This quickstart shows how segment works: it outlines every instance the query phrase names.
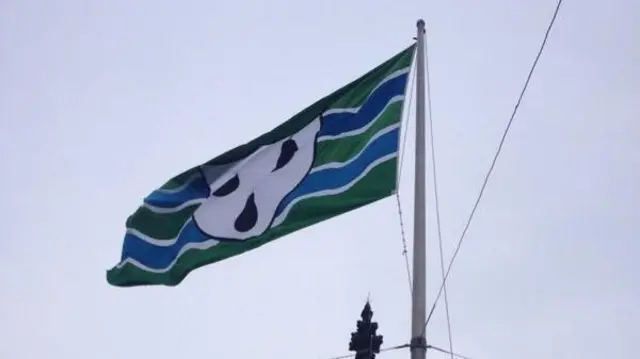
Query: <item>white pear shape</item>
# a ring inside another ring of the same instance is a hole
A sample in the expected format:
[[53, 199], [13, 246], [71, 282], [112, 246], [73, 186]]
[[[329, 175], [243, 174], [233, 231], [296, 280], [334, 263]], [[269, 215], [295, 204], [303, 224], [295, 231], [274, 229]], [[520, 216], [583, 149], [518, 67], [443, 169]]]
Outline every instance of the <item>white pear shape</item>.
[[309, 172], [314, 159], [316, 137], [321, 125], [320, 119], [316, 119], [292, 136], [269, 145], [263, 146], [246, 158], [233, 164], [211, 167], [203, 166], [202, 170], [211, 188], [211, 195], [193, 214], [194, 221], [202, 232], [216, 239], [245, 240], [263, 234], [272, 224], [276, 209], [285, 196], [299, 184]]

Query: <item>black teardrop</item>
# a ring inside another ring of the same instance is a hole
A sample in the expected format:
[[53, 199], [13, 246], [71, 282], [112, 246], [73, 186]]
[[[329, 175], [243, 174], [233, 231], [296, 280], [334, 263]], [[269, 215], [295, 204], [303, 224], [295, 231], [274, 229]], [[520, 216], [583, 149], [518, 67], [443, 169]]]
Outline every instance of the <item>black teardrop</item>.
[[271, 172], [275, 172], [289, 163], [298, 149], [296, 142], [292, 139], [287, 139], [281, 146], [281, 151], [275, 167]]
[[239, 178], [237, 174], [235, 176], [230, 179], [224, 184], [217, 189], [217, 190], [213, 192], [213, 195], [217, 197], [222, 197], [226, 196], [236, 190], [239, 186]]
[[237, 218], [234, 224], [236, 230], [240, 232], [246, 232], [252, 229], [256, 225], [258, 217], [258, 213], [255, 201], [255, 195], [252, 193], [248, 198], [245, 204], [244, 208], [240, 214]]

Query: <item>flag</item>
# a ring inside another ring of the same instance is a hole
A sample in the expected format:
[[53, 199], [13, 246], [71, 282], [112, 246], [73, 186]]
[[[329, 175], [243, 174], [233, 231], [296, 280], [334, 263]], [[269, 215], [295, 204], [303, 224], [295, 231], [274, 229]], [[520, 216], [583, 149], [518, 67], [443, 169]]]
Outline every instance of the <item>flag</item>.
[[144, 199], [142, 204], [127, 220], [121, 258], [118, 264], [107, 272], [107, 281], [113, 286], [177, 285], [192, 271], [199, 267], [226, 259], [258, 247], [285, 235], [392, 195], [396, 189], [397, 160], [402, 108], [414, 51], [414, 44], [354, 81], [321, 99], [268, 133], [188, 170], [171, 179]]

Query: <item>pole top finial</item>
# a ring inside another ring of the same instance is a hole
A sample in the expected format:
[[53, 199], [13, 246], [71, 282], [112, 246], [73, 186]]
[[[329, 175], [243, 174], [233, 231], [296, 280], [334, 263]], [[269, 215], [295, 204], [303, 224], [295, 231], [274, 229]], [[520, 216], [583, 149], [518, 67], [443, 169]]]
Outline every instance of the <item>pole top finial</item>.
[[425, 21], [423, 19], [419, 19], [417, 22], [417, 26], [419, 27], [423, 27], [424, 29], [425, 25]]

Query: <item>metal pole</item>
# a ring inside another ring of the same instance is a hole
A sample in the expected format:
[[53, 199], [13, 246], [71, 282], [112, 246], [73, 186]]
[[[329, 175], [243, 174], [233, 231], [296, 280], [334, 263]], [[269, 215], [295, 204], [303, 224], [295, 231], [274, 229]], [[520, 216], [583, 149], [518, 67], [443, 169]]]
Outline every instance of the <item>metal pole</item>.
[[413, 281], [411, 339], [411, 359], [426, 359], [426, 341], [423, 329], [426, 319], [426, 244], [425, 223], [426, 219], [425, 170], [425, 120], [426, 114], [425, 107], [426, 103], [425, 88], [425, 54], [424, 45], [425, 23], [421, 18], [417, 23], [416, 76], [416, 138], [415, 171], [414, 232], [413, 255]]

